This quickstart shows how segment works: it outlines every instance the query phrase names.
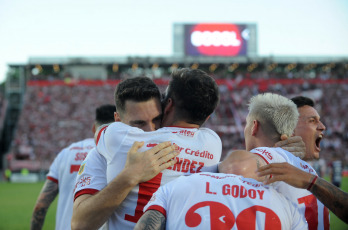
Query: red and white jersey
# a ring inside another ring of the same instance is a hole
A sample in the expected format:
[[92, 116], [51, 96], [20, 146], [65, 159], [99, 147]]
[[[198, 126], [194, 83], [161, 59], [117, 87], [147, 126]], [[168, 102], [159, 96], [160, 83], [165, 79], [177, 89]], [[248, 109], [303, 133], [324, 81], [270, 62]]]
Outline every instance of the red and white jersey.
[[[153, 194], [160, 186], [173, 180], [184, 174], [197, 173], [202, 172], [203, 167], [217, 165], [220, 161], [222, 146], [219, 136], [212, 130], [205, 128], [193, 128], [165, 127], [153, 132], [145, 132], [138, 128], [129, 126], [120, 122], [115, 122], [99, 132], [97, 140], [97, 150], [104, 158], [104, 160], [99, 159], [100, 164], [106, 164], [106, 179], [108, 183], [114, 179], [124, 168], [127, 157], [127, 153], [135, 141], [144, 141], [144, 145], [139, 151], [143, 152], [151, 148], [164, 141], [169, 141], [178, 145], [180, 153], [177, 157], [177, 164], [165, 170], [149, 181], [140, 184], [133, 188], [126, 198], [109, 219], [108, 224], [109, 229], [133, 229], [136, 223], [143, 213], [143, 209]], [[85, 162], [81, 166], [81, 170], [76, 180], [75, 198], [83, 194], [93, 194], [99, 190], [106, 186], [106, 184], [102, 186], [102, 178], [94, 174], [95, 169], [103, 170], [98, 166], [87, 157]], [[102, 158], [95, 153], [93, 153], [94, 158]]]
[[47, 175], [47, 179], [52, 181], [58, 183], [59, 189], [59, 195], [56, 216], [56, 229], [63, 229], [61, 230], [71, 229], [71, 220], [73, 208], [73, 194], [75, 183], [76, 175], [79, 170], [81, 162], [84, 160], [90, 150], [95, 147], [95, 142], [93, 138], [89, 138], [72, 144], [68, 147], [62, 150], [57, 156], [50, 167], [49, 173]]
[[[318, 200], [316, 198], [312, 193], [305, 189], [301, 189], [293, 187], [283, 182], [277, 182], [273, 185], [278, 191], [294, 202], [298, 204], [301, 214], [305, 216], [308, 223], [308, 230], [326, 230], [330, 229], [329, 212], [327, 208]], [[267, 163], [279, 163], [286, 162], [294, 166], [312, 174], [315, 175], [317, 174], [310, 164], [306, 162], [295, 156], [289, 152], [280, 148], [259, 147], [250, 151], [255, 153], [263, 158]]]
[[239, 229], [271, 229], [275, 230], [308, 229], [305, 218], [299, 212], [295, 204], [276, 191], [272, 186], [268, 186], [255, 180], [231, 174], [213, 173], [201, 173], [182, 177], [159, 188], [145, 207], [143, 211], [152, 210], [156, 210], [162, 213], [166, 218], [166, 229], [191, 229], [231, 229], [235, 230]]

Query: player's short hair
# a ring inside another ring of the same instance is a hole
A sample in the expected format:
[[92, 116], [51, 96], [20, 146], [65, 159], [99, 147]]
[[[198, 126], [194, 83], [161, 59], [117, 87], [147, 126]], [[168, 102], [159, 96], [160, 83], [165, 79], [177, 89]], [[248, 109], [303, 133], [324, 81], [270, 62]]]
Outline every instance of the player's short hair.
[[313, 100], [307, 97], [301, 96], [297, 96], [290, 99], [296, 104], [297, 108], [299, 108], [307, 105], [308, 106], [314, 107], [315, 104]]
[[121, 114], [125, 112], [125, 105], [127, 100], [138, 102], [142, 102], [147, 101], [153, 98], [160, 100], [161, 96], [159, 89], [155, 83], [151, 79], [147, 77], [134, 77], [136, 78], [131, 78], [121, 81], [117, 86], [115, 90], [115, 103], [117, 111]]
[[98, 125], [107, 124], [113, 122], [114, 122], [114, 113], [116, 112], [116, 108], [115, 105], [109, 104], [106, 104], [102, 105], [97, 108], [96, 109], [96, 116], [95, 121], [96, 121]]
[[297, 124], [299, 115], [297, 108], [294, 102], [287, 98], [277, 94], [269, 93], [263, 93], [255, 96], [251, 98], [249, 105], [249, 119], [254, 119], [260, 122], [261, 128], [263, 132], [267, 134], [267, 137], [275, 141], [279, 141], [281, 134], [286, 134], [287, 136], [291, 136]]
[[171, 98], [175, 107], [175, 118], [178, 120], [183, 120], [189, 123], [201, 125], [205, 122], [209, 115], [213, 113], [219, 102], [219, 92], [218, 87], [214, 79], [202, 70], [196, 69], [182, 68], [172, 72], [171, 76], [172, 78], [167, 89], [163, 104], [165, 104], [169, 98]]

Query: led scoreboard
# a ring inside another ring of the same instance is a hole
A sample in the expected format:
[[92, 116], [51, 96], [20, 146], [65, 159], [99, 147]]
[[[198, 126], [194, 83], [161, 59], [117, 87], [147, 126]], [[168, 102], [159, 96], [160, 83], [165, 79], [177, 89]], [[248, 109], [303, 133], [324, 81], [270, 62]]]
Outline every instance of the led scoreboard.
[[202, 23], [200, 24], [178, 24], [174, 25], [174, 53], [189, 56], [219, 56], [223, 57], [244, 56], [249, 56], [256, 55], [256, 24], [251, 24], [213, 23]]

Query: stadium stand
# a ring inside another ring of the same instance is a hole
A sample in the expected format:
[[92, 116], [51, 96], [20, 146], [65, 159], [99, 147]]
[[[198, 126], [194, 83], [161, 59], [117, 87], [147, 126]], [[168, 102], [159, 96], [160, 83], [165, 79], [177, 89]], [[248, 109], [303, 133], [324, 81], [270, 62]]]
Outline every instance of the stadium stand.
[[[28, 82], [22, 111], [19, 119], [17, 131], [12, 145], [11, 152], [8, 156], [10, 162], [9, 166], [14, 170], [25, 167], [31, 170], [47, 170], [50, 164], [60, 149], [75, 141], [91, 136], [89, 123], [93, 118], [93, 108], [104, 103], [113, 103], [113, 97], [114, 89], [119, 80], [81, 80], [77, 81], [51, 80], [40, 80], [36, 79]], [[265, 73], [261, 71], [250, 74], [246, 73], [238, 73], [232, 78], [224, 78], [220, 75], [214, 75], [220, 87], [221, 101], [216, 111], [204, 126], [214, 129], [220, 136], [223, 144], [223, 156], [230, 150], [244, 148], [243, 134], [245, 118], [247, 114], [247, 106], [246, 101], [253, 95], [263, 92], [274, 92], [289, 97], [303, 95], [313, 98], [316, 102], [323, 121], [327, 128], [322, 145], [322, 151], [321, 156], [329, 162], [333, 151], [340, 155], [345, 163], [348, 159], [348, 135], [345, 130], [348, 126], [348, 120], [343, 119], [348, 100], [344, 95], [348, 95], [348, 76], [346, 75], [344, 80], [332, 75], [328, 77], [326, 73], [319, 73], [313, 78], [304, 79], [284, 77], [284, 73], [272, 74], [272, 78], [268, 77], [261, 78]], [[168, 82], [168, 78], [166, 74], [163, 78], [154, 80], [163, 92]], [[126, 73], [119, 75], [123, 78], [133, 76]]]
[[4, 124], [5, 116], [8, 103], [4, 96], [2, 92], [0, 92], [0, 133], [2, 133], [2, 131]]

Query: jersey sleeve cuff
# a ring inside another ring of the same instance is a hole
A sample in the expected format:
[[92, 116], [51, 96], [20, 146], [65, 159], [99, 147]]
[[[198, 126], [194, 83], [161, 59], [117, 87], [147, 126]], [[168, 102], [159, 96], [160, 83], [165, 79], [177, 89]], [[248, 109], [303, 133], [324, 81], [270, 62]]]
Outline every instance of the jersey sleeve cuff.
[[75, 193], [74, 197], [74, 201], [80, 196], [86, 194], [93, 195], [97, 193], [98, 191], [99, 193], [99, 190], [93, 189], [84, 189], [82, 190], [81, 190]]
[[54, 178], [50, 176], [45, 177], [49, 180], [50, 180], [58, 184], [58, 179]]
[[153, 210], [155, 210], [163, 214], [165, 218], [166, 216], [166, 210], [162, 207], [158, 205], [151, 205], [153, 206], [149, 206], [146, 211]]

